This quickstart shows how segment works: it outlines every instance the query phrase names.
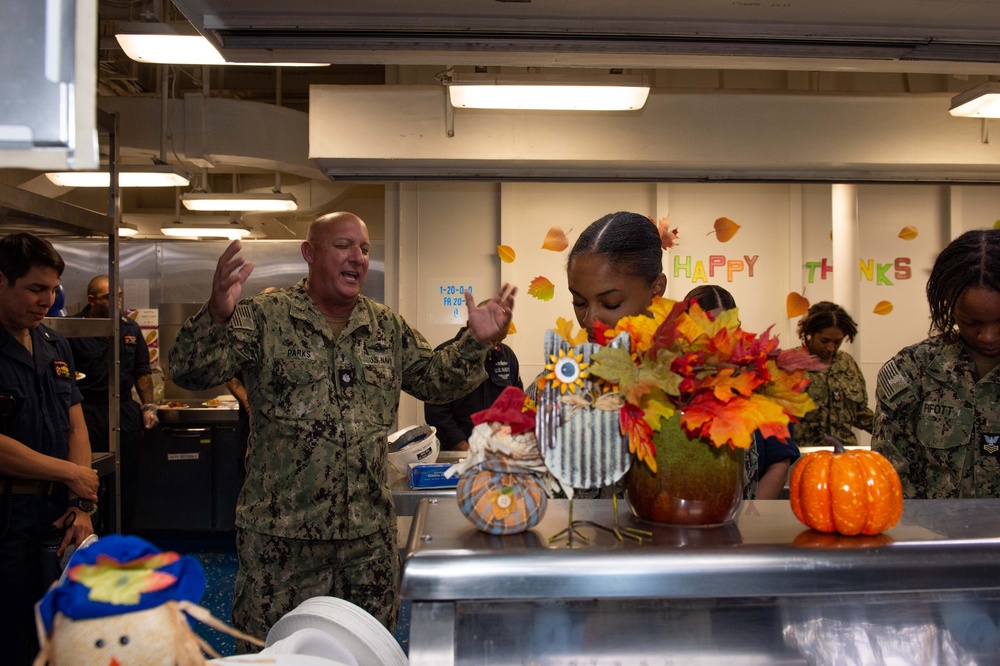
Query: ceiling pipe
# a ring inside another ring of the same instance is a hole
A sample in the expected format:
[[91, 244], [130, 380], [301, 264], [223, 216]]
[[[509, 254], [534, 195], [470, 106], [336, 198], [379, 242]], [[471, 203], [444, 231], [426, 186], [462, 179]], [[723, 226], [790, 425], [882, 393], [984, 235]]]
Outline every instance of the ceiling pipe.
[[[276, 67], [275, 103], [277, 107], [282, 107], [282, 67]], [[281, 174], [280, 170], [275, 170], [275, 185], [273, 189], [275, 193], [281, 192]]]
[[159, 158], [161, 162], [166, 163], [166, 147], [168, 139], [168, 99], [169, 73], [167, 69], [168, 65], [160, 65], [160, 71], [161, 87], [160, 91], [161, 103], [161, 128]]

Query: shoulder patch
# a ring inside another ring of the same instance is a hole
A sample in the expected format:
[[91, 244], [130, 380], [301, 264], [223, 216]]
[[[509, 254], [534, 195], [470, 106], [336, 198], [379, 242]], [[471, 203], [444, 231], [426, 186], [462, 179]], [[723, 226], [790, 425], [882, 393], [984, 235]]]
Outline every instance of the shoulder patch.
[[877, 383], [878, 387], [883, 393], [887, 399], [891, 399], [908, 387], [909, 383], [904, 375], [899, 369], [894, 360], [890, 360], [879, 371], [877, 377]]
[[256, 329], [254, 320], [252, 316], [250, 306], [245, 303], [239, 303], [232, 316], [230, 324], [232, 328], [247, 330], [252, 330]]

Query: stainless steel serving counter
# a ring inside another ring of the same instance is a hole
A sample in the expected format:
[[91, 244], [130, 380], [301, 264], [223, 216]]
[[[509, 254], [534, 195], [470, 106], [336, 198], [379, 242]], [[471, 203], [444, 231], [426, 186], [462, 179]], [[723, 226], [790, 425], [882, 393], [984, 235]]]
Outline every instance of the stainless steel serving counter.
[[[397, 527], [400, 550], [404, 547], [410, 530], [413, 516], [420, 502], [426, 499], [433, 499], [454, 502], [456, 495], [456, 488], [416, 489], [411, 488], [407, 476], [399, 473], [390, 465], [388, 473], [388, 478], [397, 517]], [[467, 453], [463, 451], [440, 451], [436, 462], [445, 463], [454, 463], [464, 458]]]
[[[538, 527], [519, 535], [496, 537], [480, 532], [460, 513], [454, 501], [429, 500], [420, 503], [412, 523], [403, 564], [402, 595], [412, 601], [409, 663], [444, 665], [460, 663], [519, 664], [575, 664], [760, 663], [764, 664], [997, 663], [1000, 639], [995, 620], [1000, 616], [1000, 500], [908, 500], [901, 522], [878, 537], [838, 537], [811, 532], [795, 519], [786, 500], [747, 502], [738, 521], [728, 526], [703, 529], [654, 526], [634, 520], [623, 503], [619, 506], [620, 522], [653, 532], [642, 544], [585, 525], [580, 531], [590, 540], [548, 539], [567, 525], [568, 501], [553, 500]], [[577, 500], [573, 517], [606, 525], [613, 523], [611, 500]], [[989, 632], [968, 628], [977, 622]]]

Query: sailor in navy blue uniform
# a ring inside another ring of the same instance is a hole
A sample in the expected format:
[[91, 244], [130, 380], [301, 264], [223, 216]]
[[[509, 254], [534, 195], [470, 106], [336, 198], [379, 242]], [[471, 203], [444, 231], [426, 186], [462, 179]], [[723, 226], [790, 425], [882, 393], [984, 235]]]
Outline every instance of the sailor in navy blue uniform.
[[98, 475], [91, 467], [91, 453], [74, 374], [74, 363], [68, 343], [62, 336], [40, 323], [52, 304], [65, 263], [49, 242], [21, 232], [0, 239], [0, 435], [0, 475], [3, 487], [0, 501], [0, 589], [4, 592], [0, 609], [0, 643], [3, 647], [5, 664], [30, 664], [36, 649], [32, 606], [46, 590], [41, 569], [42, 540], [50, 526], [64, 534], [56, 555], [61, 556], [70, 543], [78, 544], [93, 533], [90, 514], [96, 508]]

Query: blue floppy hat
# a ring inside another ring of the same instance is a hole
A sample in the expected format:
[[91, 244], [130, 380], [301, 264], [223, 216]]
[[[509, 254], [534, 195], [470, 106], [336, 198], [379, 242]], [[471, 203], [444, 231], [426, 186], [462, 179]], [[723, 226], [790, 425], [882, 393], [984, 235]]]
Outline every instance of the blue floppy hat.
[[135, 612], [156, 607], [170, 601], [184, 600], [198, 604], [207, 586], [204, 571], [197, 559], [174, 552], [163, 552], [150, 543], [138, 537], [114, 534], [102, 537], [90, 546], [76, 550], [69, 563], [63, 580], [47, 592], [37, 605], [38, 613], [44, 623], [46, 634], [50, 633], [56, 613], [61, 613], [73, 620], [90, 619]]

